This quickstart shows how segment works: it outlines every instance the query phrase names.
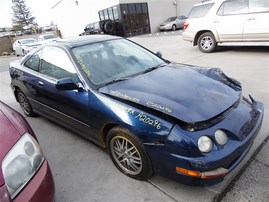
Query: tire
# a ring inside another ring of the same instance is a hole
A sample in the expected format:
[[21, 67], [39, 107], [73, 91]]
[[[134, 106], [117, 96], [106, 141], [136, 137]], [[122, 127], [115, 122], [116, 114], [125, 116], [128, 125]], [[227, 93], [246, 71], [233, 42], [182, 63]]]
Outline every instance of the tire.
[[176, 25], [173, 25], [172, 27], [172, 31], [176, 31]]
[[132, 178], [139, 180], [145, 180], [149, 178], [152, 174], [152, 168], [151, 163], [147, 154], [139, 138], [126, 129], [121, 127], [115, 127], [110, 130], [107, 136], [106, 142], [109, 154], [115, 166], [124, 174]]
[[31, 117], [35, 116], [34, 112], [33, 111], [32, 107], [29, 101], [25, 95], [21, 90], [18, 90], [17, 93], [18, 102], [19, 102], [22, 109], [25, 115]]
[[104, 28], [105, 32], [109, 33], [107, 34], [112, 34], [113, 30], [114, 30], [112, 21], [109, 21], [104, 24]]
[[217, 45], [214, 35], [210, 32], [206, 32], [202, 34], [198, 39], [198, 47], [200, 51], [205, 53], [209, 53], [213, 52], [216, 49]]

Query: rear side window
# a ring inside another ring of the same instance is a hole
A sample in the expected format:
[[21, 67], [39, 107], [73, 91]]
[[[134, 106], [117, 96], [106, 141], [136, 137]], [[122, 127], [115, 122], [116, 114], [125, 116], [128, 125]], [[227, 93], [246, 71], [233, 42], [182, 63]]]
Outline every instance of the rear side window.
[[33, 70], [38, 71], [39, 67], [40, 59], [38, 54], [33, 55], [31, 58], [28, 59], [24, 65], [29, 68]]
[[245, 14], [246, 12], [246, 5], [245, 0], [229, 0], [231, 1], [227, 1], [223, 2], [218, 11], [217, 14], [223, 16], [228, 15], [232, 15]]
[[189, 20], [191, 18], [198, 18], [203, 17], [207, 14], [214, 4], [215, 3], [209, 3], [211, 4], [207, 4], [193, 7], [190, 12], [188, 16]]
[[265, 12], [269, 12], [269, 0], [249, 0], [249, 13], [254, 13]]

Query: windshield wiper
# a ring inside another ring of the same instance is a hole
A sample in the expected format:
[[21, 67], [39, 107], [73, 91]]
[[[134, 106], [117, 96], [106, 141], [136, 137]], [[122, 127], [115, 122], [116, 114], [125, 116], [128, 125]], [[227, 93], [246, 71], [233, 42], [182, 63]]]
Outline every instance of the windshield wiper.
[[162, 63], [160, 64], [149, 68], [142, 72], [145, 73], [146, 73], [154, 70], [160, 67], [166, 66], [166, 63]]
[[104, 86], [105, 86], [115, 83], [129, 79], [131, 77], [124, 77], [120, 78], [114, 79], [108, 82], [103, 84], [100, 86], [98, 87], [100, 88]]

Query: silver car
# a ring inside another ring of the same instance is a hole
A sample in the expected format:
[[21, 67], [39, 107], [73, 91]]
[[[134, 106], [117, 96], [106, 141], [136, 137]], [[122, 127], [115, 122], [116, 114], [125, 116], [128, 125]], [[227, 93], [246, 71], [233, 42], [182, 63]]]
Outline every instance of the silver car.
[[164, 22], [160, 24], [160, 31], [168, 30], [172, 30], [175, 31], [177, 29], [183, 28], [184, 24], [185, 20], [186, 22], [187, 17], [185, 16], [176, 16], [174, 17], [170, 17]]
[[43, 34], [45, 35], [40, 35], [38, 38], [38, 42], [42, 44], [45, 44], [57, 41], [59, 38], [53, 34]]

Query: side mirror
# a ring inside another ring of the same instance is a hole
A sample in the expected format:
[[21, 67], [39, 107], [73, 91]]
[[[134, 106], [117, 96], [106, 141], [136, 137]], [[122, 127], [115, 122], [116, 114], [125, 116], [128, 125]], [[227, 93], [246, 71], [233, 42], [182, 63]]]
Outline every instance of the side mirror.
[[159, 58], [162, 58], [162, 53], [159, 51], [157, 51], [156, 54]]
[[65, 78], [58, 80], [57, 84], [56, 85], [56, 89], [61, 90], [72, 90], [79, 89], [79, 86], [74, 82], [72, 78], [68, 77], [66, 78]]

